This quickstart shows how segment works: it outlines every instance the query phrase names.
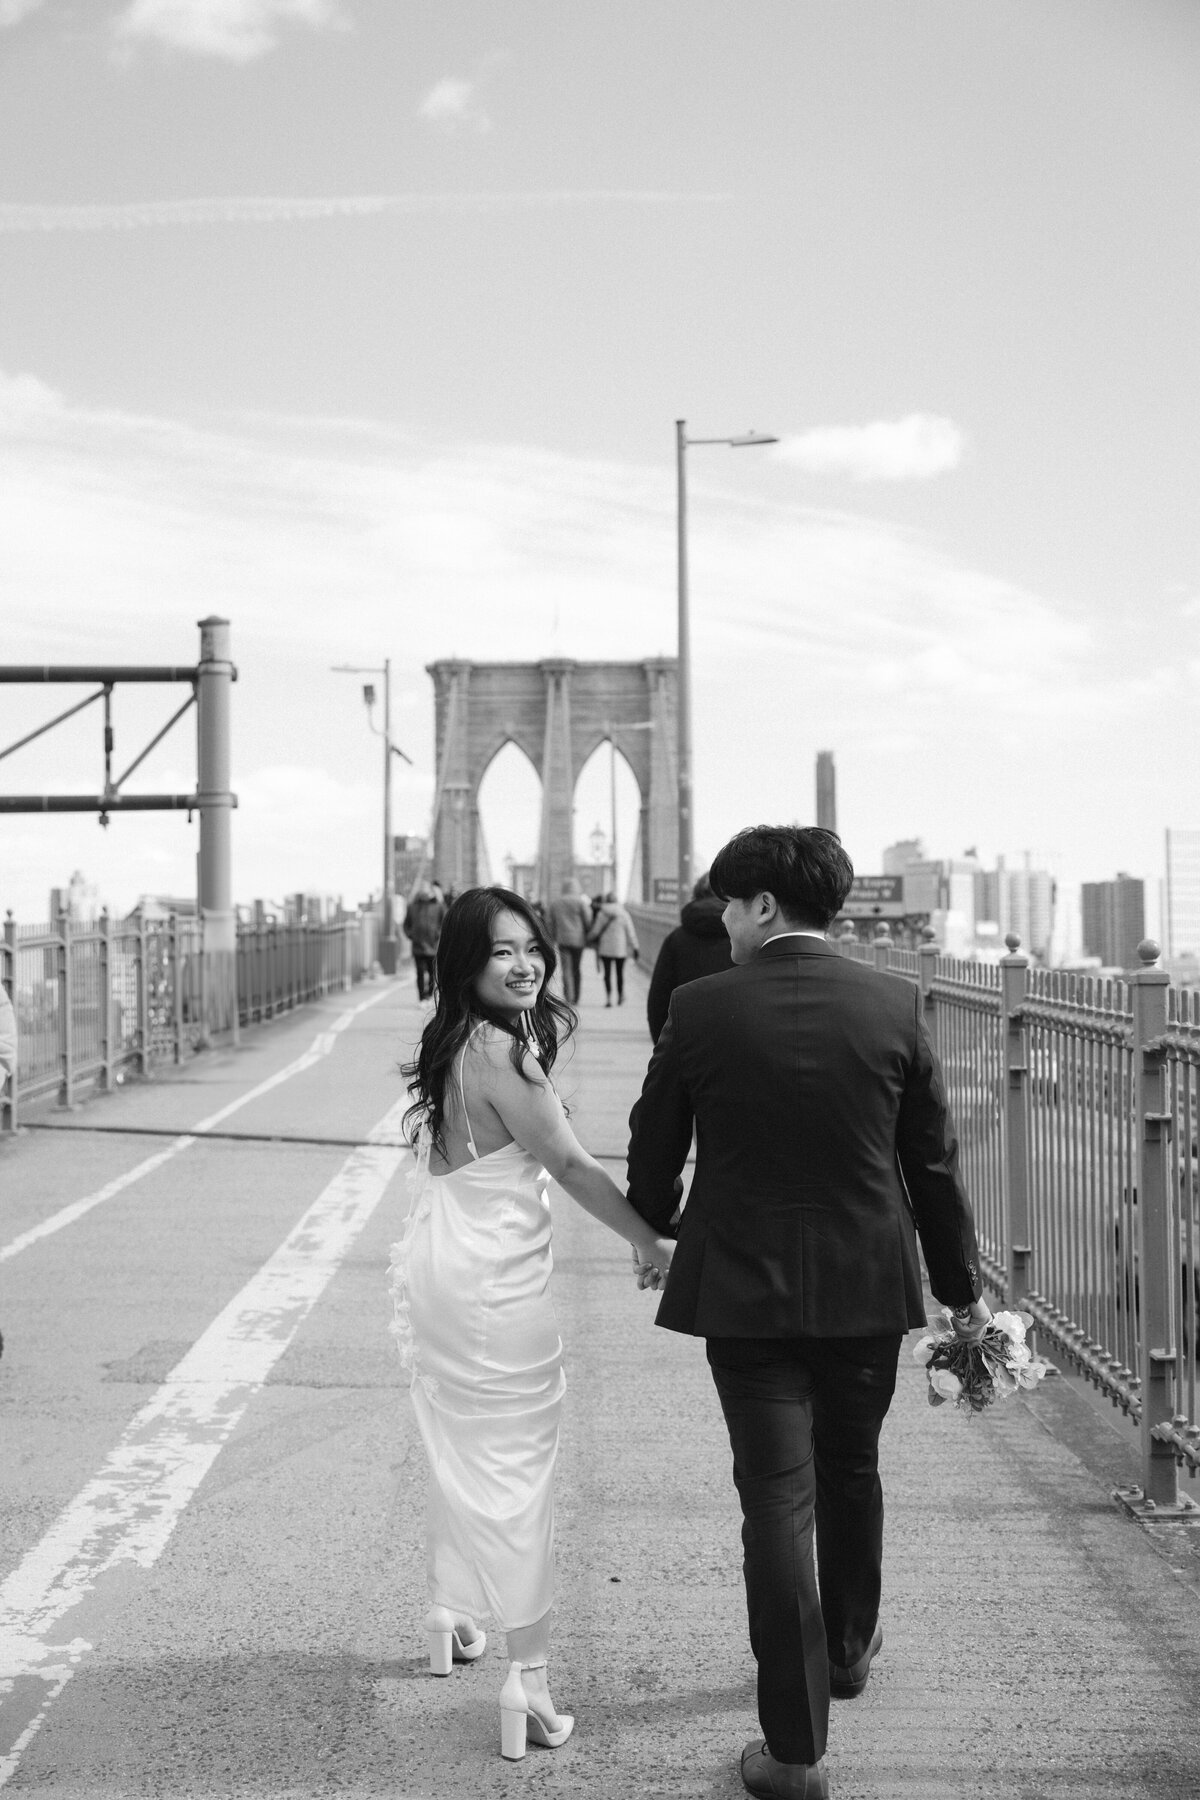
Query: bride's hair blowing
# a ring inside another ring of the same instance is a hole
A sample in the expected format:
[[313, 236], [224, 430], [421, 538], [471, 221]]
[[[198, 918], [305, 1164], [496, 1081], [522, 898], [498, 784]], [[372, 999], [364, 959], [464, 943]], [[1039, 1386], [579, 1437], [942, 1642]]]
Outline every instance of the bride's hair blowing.
[[[577, 1015], [549, 986], [557, 965], [557, 955], [538, 916], [521, 895], [500, 885], [469, 889], [452, 902], [444, 918], [435, 962], [434, 989], [435, 1011], [426, 1024], [414, 1061], [401, 1067], [413, 1100], [404, 1117], [404, 1131], [415, 1146], [422, 1125], [428, 1126], [433, 1144], [443, 1155], [446, 1088], [455, 1059], [477, 1025], [486, 1021], [511, 1038], [510, 1058], [521, 1078], [530, 1079], [524, 1064], [530, 1051], [544, 1072], [550, 1073], [561, 1045], [576, 1027]], [[492, 955], [492, 927], [498, 914], [507, 911], [517, 915], [528, 927], [541, 952], [547, 972], [534, 1007], [515, 1022], [481, 1000], [474, 986]]]

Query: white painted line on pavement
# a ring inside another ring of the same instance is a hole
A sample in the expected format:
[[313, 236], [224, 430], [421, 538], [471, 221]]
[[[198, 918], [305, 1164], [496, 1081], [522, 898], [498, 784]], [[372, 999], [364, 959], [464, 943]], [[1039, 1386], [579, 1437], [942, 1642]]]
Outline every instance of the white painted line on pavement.
[[197, 1138], [246, 1105], [312, 1066], [335, 1047], [338, 1034], [347, 1028], [354, 1018], [385, 997], [392, 990], [384, 988], [359, 1004], [344, 1011], [330, 1028], [320, 1032], [306, 1052], [249, 1091], [198, 1123], [163, 1149], [93, 1193], [68, 1205], [0, 1248], [0, 1264], [71, 1224], [88, 1212], [152, 1172], [193, 1144]]
[[408, 1151], [398, 1140], [407, 1099], [397, 1102], [368, 1134], [370, 1147], [356, 1148], [271, 1258], [221, 1312], [132, 1421], [109, 1457], [0, 1588], [0, 1788], [11, 1778], [50, 1706], [93, 1646], [61, 1622], [94, 1592], [99, 1579], [123, 1565], [149, 1569], [161, 1553], [186, 1506], [262, 1384], [360, 1234]]

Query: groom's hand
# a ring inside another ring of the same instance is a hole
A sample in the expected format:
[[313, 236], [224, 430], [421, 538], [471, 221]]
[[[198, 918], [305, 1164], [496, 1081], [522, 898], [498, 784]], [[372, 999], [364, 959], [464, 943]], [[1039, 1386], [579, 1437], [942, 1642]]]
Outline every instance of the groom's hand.
[[660, 1271], [653, 1263], [644, 1259], [635, 1246], [632, 1246], [632, 1266], [639, 1290], [643, 1290], [648, 1287], [656, 1289], [661, 1284], [662, 1278]]
[[664, 1284], [675, 1247], [672, 1239], [660, 1238], [655, 1241], [652, 1258], [643, 1255], [636, 1245], [632, 1246], [633, 1268], [639, 1289], [651, 1288], [657, 1292]]

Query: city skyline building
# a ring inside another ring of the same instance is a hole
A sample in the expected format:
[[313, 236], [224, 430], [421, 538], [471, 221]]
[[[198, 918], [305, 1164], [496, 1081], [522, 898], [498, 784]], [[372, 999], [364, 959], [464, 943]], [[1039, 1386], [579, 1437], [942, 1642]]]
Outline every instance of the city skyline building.
[[[1049, 870], [1033, 869], [1031, 856], [1027, 851], [1022, 867], [1008, 868], [1005, 857], [998, 856], [995, 870], [980, 870], [975, 875], [976, 934], [998, 937], [1002, 945], [1007, 935], [1016, 934], [1023, 952], [1043, 961], [1048, 960], [1054, 931], [1057, 885]], [[984, 924], [993, 925], [994, 933], [983, 933]]]
[[836, 778], [833, 751], [824, 750], [817, 753], [816, 764], [816, 826], [837, 832], [836, 793]]
[[902, 875], [910, 864], [926, 861], [926, 852], [924, 841], [918, 837], [912, 839], [898, 840], [884, 849], [882, 857], [882, 873], [892, 875]]
[[1102, 967], [1132, 969], [1138, 966], [1138, 946], [1145, 937], [1145, 883], [1140, 879], [1120, 871], [1114, 880], [1082, 883], [1081, 895], [1082, 946], [1084, 955], [1098, 957]]
[[1200, 830], [1167, 828], [1165, 834], [1165, 853], [1166, 869], [1163, 931], [1166, 956], [1173, 958], [1200, 956]]

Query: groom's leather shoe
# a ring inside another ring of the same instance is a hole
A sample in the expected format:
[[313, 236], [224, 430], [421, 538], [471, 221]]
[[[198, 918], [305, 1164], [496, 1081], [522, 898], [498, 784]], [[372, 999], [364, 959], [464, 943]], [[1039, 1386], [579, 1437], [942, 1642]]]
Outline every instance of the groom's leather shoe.
[[864, 1655], [848, 1668], [829, 1663], [830, 1695], [835, 1698], [854, 1698], [861, 1694], [867, 1683], [872, 1661], [882, 1647], [883, 1637], [881, 1624], [877, 1622], [871, 1641]]
[[741, 1760], [741, 1774], [744, 1785], [749, 1792], [766, 1800], [828, 1800], [829, 1792], [828, 1778], [820, 1762], [811, 1765], [781, 1763], [770, 1754], [764, 1740], [754, 1740], [745, 1747]]

